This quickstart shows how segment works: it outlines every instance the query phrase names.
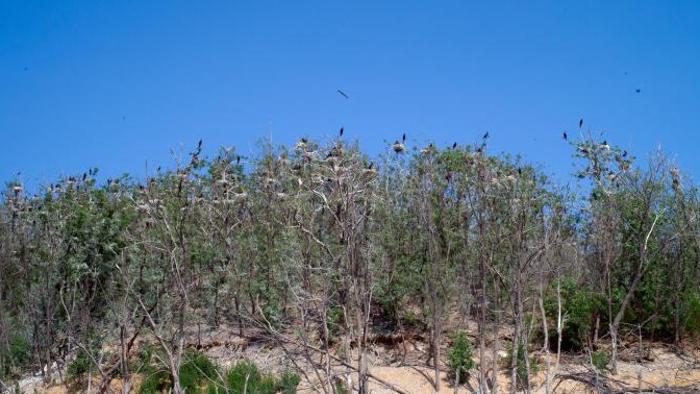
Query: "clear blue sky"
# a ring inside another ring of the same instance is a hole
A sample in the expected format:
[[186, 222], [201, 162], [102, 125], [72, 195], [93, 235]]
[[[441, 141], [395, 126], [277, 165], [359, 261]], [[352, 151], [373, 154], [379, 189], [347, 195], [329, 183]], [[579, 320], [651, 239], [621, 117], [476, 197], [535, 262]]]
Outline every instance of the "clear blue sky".
[[[359, 139], [366, 151], [377, 153], [406, 130], [410, 142], [475, 142], [486, 129], [492, 134], [491, 151], [518, 153], [556, 175], [571, 173], [570, 152], [560, 138], [563, 129], [576, 136], [578, 119], [583, 116], [586, 128], [606, 132], [606, 138], [643, 157], [660, 144], [695, 180], [700, 172], [700, 1], [511, 1], [455, 2], [257, 1], [240, 2], [174, 1], [4, 1], [0, 2], [0, 181], [10, 180], [21, 169], [21, 180], [30, 185], [46, 184], [60, 175], [76, 174], [91, 166], [99, 167], [103, 178], [128, 172], [141, 177], [147, 160], [150, 168], [172, 165], [170, 148], [191, 147], [202, 137], [209, 154], [219, 145], [235, 145], [245, 156], [256, 152], [256, 141], [271, 136], [274, 143], [290, 143], [301, 135], [330, 139], [342, 124], [349, 139]], [[336, 93], [340, 88], [351, 97], [347, 100]]]

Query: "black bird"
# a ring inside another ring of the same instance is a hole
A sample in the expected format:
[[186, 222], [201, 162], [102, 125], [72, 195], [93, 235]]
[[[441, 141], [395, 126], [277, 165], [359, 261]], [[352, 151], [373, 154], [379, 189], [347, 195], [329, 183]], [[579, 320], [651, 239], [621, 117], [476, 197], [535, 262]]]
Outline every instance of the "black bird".
[[369, 171], [370, 170], [373, 168], [374, 163], [372, 162], [371, 161], [368, 167]]
[[580, 129], [583, 125], [583, 119], [582, 117], [579, 121], [579, 127]]
[[197, 146], [198, 149], [202, 147], [203, 140], [201, 139], [199, 139]]
[[641, 91], [642, 90], [638, 88], [637, 90], [636, 88], [636, 93], [640, 93]]
[[568, 136], [566, 132], [563, 132], [563, 139], [566, 141], [568, 141]]
[[344, 91], [338, 89], [337, 92], [338, 93], [344, 97], [345, 99], [349, 99], [349, 96], [343, 92]]
[[339, 134], [342, 138], [344, 132], [344, 128], [342, 127], [341, 126], [339, 133]]
[[87, 177], [87, 173], [83, 173], [82, 180], [85, 181]]
[[626, 158], [628, 153], [626, 150], [624, 150], [622, 156], [624, 158]]
[[457, 145], [457, 144], [455, 141], [452, 146], [452, 149], [456, 149]]
[[489, 133], [488, 131], [483, 135], [482, 139], [488, 139], [489, 137]]
[[406, 134], [404, 133], [403, 132], [402, 138], [402, 142], [405, 142], [406, 138]]

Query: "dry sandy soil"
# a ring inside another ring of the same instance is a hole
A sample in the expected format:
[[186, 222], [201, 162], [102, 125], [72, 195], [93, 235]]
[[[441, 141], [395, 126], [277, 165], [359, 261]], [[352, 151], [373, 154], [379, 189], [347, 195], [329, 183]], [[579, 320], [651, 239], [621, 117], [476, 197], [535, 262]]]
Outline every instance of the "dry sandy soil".
[[[682, 355], [661, 344], [643, 344], [648, 350], [646, 359], [640, 363], [620, 361], [617, 375], [607, 375], [607, 381], [615, 390], [624, 387], [639, 392], [650, 392], [654, 389], [673, 387], [680, 393], [700, 392], [700, 347], [685, 348]], [[293, 366], [287, 354], [293, 354], [296, 363], [304, 368], [306, 373], [299, 387], [299, 393], [312, 393], [316, 378], [300, 349], [287, 349], [288, 353], [257, 335], [238, 336], [236, 330], [223, 328], [199, 336], [193, 344], [200, 345], [204, 352], [220, 366], [226, 368], [243, 359], [255, 361], [262, 369], [271, 372], [279, 372]], [[372, 349], [370, 357], [371, 374], [409, 393], [434, 393], [433, 369], [425, 367], [427, 346], [420, 337], [397, 344], [383, 345], [377, 343]], [[571, 376], [583, 373], [589, 378], [595, 376], [588, 367], [586, 355], [565, 355], [561, 361], [560, 375]], [[42, 385], [39, 377], [31, 377], [21, 381], [22, 392], [59, 394], [69, 392], [64, 384]], [[555, 393], [594, 393], [592, 386], [570, 379], [557, 378], [551, 380], [551, 387]], [[539, 361], [540, 371], [532, 380], [533, 393], [545, 393], [544, 354], [534, 354]], [[440, 393], [455, 393], [452, 382], [444, 368], [441, 372]], [[504, 369], [498, 376], [499, 392], [509, 392], [509, 376]], [[476, 392], [477, 377], [473, 376], [456, 392], [465, 393]], [[392, 393], [392, 390], [375, 381], [371, 381], [370, 386], [373, 393]], [[111, 384], [112, 391], [120, 392], [122, 383], [116, 379]], [[321, 354], [310, 355], [316, 363], [321, 361]], [[132, 387], [138, 387], [140, 377], [135, 377]], [[553, 369], [555, 362], [553, 357], [549, 359]], [[349, 376], [351, 381], [356, 381], [355, 376]], [[340, 378], [349, 378], [347, 373]]]

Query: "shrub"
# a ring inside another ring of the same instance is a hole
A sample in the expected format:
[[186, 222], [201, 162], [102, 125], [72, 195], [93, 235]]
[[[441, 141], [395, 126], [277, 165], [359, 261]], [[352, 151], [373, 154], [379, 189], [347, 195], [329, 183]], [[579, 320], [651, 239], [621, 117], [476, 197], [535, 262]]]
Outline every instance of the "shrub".
[[31, 361], [31, 347], [28, 341], [22, 336], [16, 335], [11, 337], [9, 342], [9, 346], [6, 350], [0, 349], [0, 377], [9, 376], [19, 376], [22, 369]]
[[454, 375], [459, 377], [459, 382], [464, 382], [467, 380], [469, 371], [474, 367], [474, 362], [472, 359], [472, 350], [471, 345], [464, 331], [458, 331], [453, 337], [453, 342], [448, 354], [448, 363], [451, 370]]
[[607, 352], [600, 350], [602, 351], [596, 351], [591, 354], [591, 361], [593, 365], [600, 373], [604, 372], [607, 368], [610, 358], [609, 354]]
[[[512, 358], [514, 354], [517, 358], [516, 363], [516, 371], [518, 382], [518, 389], [522, 390], [527, 387], [529, 379], [526, 362], [527, 352], [527, 346], [522, 342], [518, 344], [517, 352], [513, 352], [512, 345], [508, 345], [508, 355], [504, 360], [505, 367], [510, 369], [512, 362]], [[529, 357], [530, 375], [534, 375], [538, 373], [539, 367], [537, 360], [533, 357]]]
[[[217, 368], [204, 354], [191, 350], [187, 350], [184, 355], [182, 363], [179, 370], [179, 381], [180, 385], [186, 393], [198, 393], [202, 391], [201, 388], [209, 382], [214, 381], [218, 379]], [[163, 366], [159, 366], [151, 364], [153, 352], [153, 348], [144, 348], [140, 354], [141, 362], [143, 363], [140, 369], [146, 376], [139, 389], [139, 394], [151, 394], [163, 391], [172, 385], [172, 376], [168, 370]]]
[[271, 375], [262, 374], [254, 363], [250, 361], [243, 361], [238, 363], [226, 373], [225, 382], [218, 381], [209, 385], [208, 394], [231, 393], [268, 394], [280, 393], [289, 394], [296, 394], [296, 388], [300, 381], [299, 376], [292, 372], [287, 371], [283, 373], [279, 379]]
[[68, 364], [67, 369], [67, 376], [68, 380], [75, 382], [80, 380], [90, 371], [91, 367], [91, 362], [90, 357], [88, 353], [81, 349], [77, 353], [75, 358]]

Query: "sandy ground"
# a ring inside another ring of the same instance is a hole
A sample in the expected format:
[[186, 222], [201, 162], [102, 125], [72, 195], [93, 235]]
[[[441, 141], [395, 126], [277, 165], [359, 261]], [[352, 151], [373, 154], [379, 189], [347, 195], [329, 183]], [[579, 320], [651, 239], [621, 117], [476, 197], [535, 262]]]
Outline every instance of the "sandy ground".
[[[264, 371], [276, 373], [299, 366], [305, 370], [299, 389], [299, 393], [312, 393], [314, 383], [317, 379], [308, 361], [322, 365], [322, 356], [317, 353], [305, 353], [297, 349], [281, 349], [251, 333], [242, 339], [234, 329], [221, 328], [216, 331], [199, 333], [191, 346], [198, 346], [216, 363], [224, 369], [245, 358], [254, 361]], [[609, 376], [610, 380], [634, 389], [638, 392], [651, 392], [652, 388], [667, 387], [683, 387], [696, 389], [700, 394], [700, 349], [687, 350], [681, 357], [668, 347], [658, 344], [645, 344], [649, 350], [649, 357], [641, 363], [620, 361], [618, 365], [618, 374]], [[369, 353], [370, 372], [379, 378], [409, 393], [434, 393], [434, 370], [425, 366], [427, 346], [420, 337], [397, 345], [375, 345]], [[64, 384], [43, 385], [39, 377], [31, 377], [20, 381], [21, 392], [60, 394], [69, 392]], [[440, 393], [473, 393], [478, 385], [476, 373], [471, 376], [468, 382], [455, 391], [452, 380], [441, 365]], [[573, 380], [552, 378], [550, 386], [555, 393], [594, 393], [590, 386]], [[566, 355], [562, 358], [560, 371], [562, 375], [590, 372], [584, 355]], [[531, 379], [534, 393], [545, 393], [545, 363], [542, 354], [535, 354], [539, 360], [540, 372]], [[508, 392], [510, 379], [507, 371], [503, 370], [498, 375], [499, 392]], [[394, 392], [376, 381], [370, 380], [371, 392], [377, 394]], [[118, 394], [121, 390], [121, 381], [115, 379], [111, 384], [112, 391]], [[348, 379], [347, 369], [336, 367], [340, 379]], [[141, 377], [135, 376], [131, 392], [135, 392]], [[553, 355], [550, 361], [553, 370], [555, 362]], [[356, 383], [356, 375], [349, 378]], [[93, 384], [98, 385], [97, 376]], [[500, 352], [502, 357], [506, 352]]]

